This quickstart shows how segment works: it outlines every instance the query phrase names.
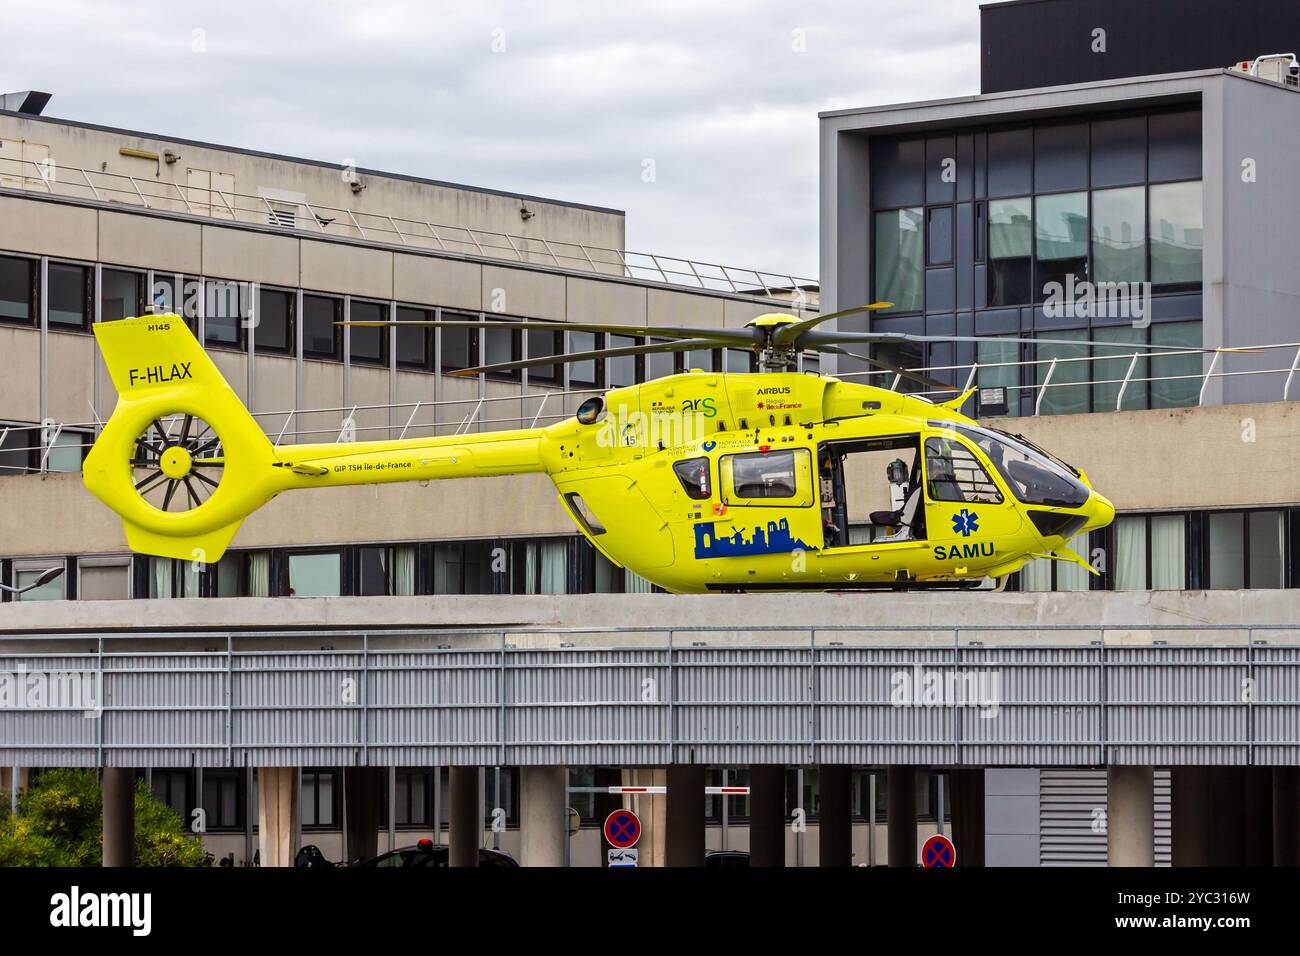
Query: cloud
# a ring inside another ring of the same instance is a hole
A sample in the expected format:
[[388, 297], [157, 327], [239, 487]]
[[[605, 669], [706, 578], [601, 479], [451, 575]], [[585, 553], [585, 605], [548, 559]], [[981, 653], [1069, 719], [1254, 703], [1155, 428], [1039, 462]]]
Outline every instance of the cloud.
[[[49, 115], [336, 162], [350, 157], [366, 167], [625, 209], [629, 249], [816, 276], [818, 110], [970, 94], [978, 90], [977, 0], [871, 0], [865, 4], [833, 0], [634, 4], [444, 0], [437, 2], [196, 2], [183, 6], [151, 0], [124, 5], [72, 0], [16, 5], [6, 13], [6, 62], [0, 66], [0, 88], [53, 91]], [[654, 161], [654, 181], [642, 177], [646, 160]]]

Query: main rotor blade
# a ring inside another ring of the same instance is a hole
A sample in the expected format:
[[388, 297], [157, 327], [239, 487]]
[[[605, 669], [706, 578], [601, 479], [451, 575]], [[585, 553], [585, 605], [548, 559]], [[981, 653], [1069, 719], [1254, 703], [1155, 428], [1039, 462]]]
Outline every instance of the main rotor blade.
[[882, 360], [874, 358], [864, 358], [841, 348], [833, 346], [818, 348], [819, 352], [844, 355], [866, 364], [898, 375], [906, 379], [925, 386], [934, 391], [954, 392], [958, 391], [955, 386], [930, 377], [918, 372], [912, 371]]
[[825, 322], [851, 315], [892, 308], [895, 303], [884, 301], [878, 301], [870, 304], [837, 311], [832, 313], [814, 316], [778, 327], [773, 334], [773, 345], [793, 345], [800, 335]]
[[641, 345], [546, 356], [485, 365], [453, 371], [448, 375], [463, 377], [485, 373], [580, 362], [589, 360], [665, 352], [676, 352], [717, 347], [717, 341], [703, 338]]
[[334, 325], [364, 327], [413, 327], [491, 329], [562, 332], [568, 331], [593, 332], [638, 337], [652, 337], [680, 339], [712, 338], [717, 340], [720, 347], [727, 345], [752, 345], [758, 340], [752, 329], [740, 329], [673, 327], [655, 327], [643, 325], [527, 321], [502, 321], [489, 319], [485, 321], [457, 320], [432, 320], [404, 321], [396, 320], [335, 322]]
[[1134, 343], [1107, 342], [1085, 339], [1077, 340], [1007, 337], [998, 335], [974, 336], [923, 335], [888, 332], [833, 332], [811, 331], [802, 336], [798, 347], [805, 349], [819, 350], [822, 345], [859, 343], [872, 344], [883, 344], [907, 342], [918, 343], [972, 342], [978, 343], [989, 342], [1111, 348], [1120, 351], [1135, 350], [1212, 353], [1217, 351], [1238, 352], [1252, 351], [1244, 348], [1201, 348]]

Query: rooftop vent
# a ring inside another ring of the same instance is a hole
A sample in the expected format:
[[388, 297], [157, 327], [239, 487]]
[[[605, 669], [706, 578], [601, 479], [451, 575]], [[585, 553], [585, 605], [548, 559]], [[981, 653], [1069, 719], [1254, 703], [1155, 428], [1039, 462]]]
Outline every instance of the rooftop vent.
[[37, 91], [23, 91], [0, 95], [0, 109], [7, 111], [33, 115], [40, 115], [51, 98], [53, 94]]

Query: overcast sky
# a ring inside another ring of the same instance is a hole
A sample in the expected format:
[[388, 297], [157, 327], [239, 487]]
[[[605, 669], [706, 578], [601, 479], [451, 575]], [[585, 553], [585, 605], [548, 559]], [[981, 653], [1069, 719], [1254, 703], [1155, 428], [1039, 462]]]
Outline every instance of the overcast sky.
[[751, 2], [537, 2], [356, 0], [352, 2], [161, 2], [157, 0], [16, 0], [7, 4], [0, 90], [40, 89], [54, 93], [47, 115], [336, 162], [627, 210], [628, 249], [817, 276], [817, 111], [978, 93], [978, 0], [755, 0]]

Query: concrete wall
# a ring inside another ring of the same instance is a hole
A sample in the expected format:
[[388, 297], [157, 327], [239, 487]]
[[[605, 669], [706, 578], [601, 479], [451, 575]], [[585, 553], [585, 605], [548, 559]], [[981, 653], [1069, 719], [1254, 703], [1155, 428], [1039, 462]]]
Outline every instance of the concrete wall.
[[[350, 173], [367, 187], [360, 194], [352, 191], [344, 156], [323, 163], [172, 139], [150, 134], [80, 125], [48, 117], [32, 117], [0, 112], [0, 140], [23, 141], [46, 148], [54, 165], [88, 170], [105, 199], [131, 203], [139, 202], [129, 183], [92, 175], [101, 172], [136, 178], [153, 207], [183, 212], [187, 207], [176, 187], [184, 188], [193, 205], [201, 202], [197, 190], [190, 189], [189, 169], [226, 174], [223, 191], [273, 199], [300, 196], [313, 205], [350, 210], [367, 225], [366, 214], [415, 220], [618, 249], [624, 247], [625, 219], [621, 211], [413, 178], [362, 169]], [[120, 155], [123, 148], [161, 155], [169, 149], [180, 157], [175, 163]], [[325, 228], [348, 237], [359, 238], [345, 215]], [[83, 183], [80, 173], [59, 170], [70, 189]], [[214, 217], [228, 216], [220, 199], [211, 199]], [[15, 176], [20, 171], [11, 164], [0, 163], [0, 175]], [[534, 214], [525, 220], [519, 212], [524, 205]], [[470, 245], [458, 243], [458, 251], [469, 251]], [[109, 194], [108, 189], [127, 190], [120, 195]]]

